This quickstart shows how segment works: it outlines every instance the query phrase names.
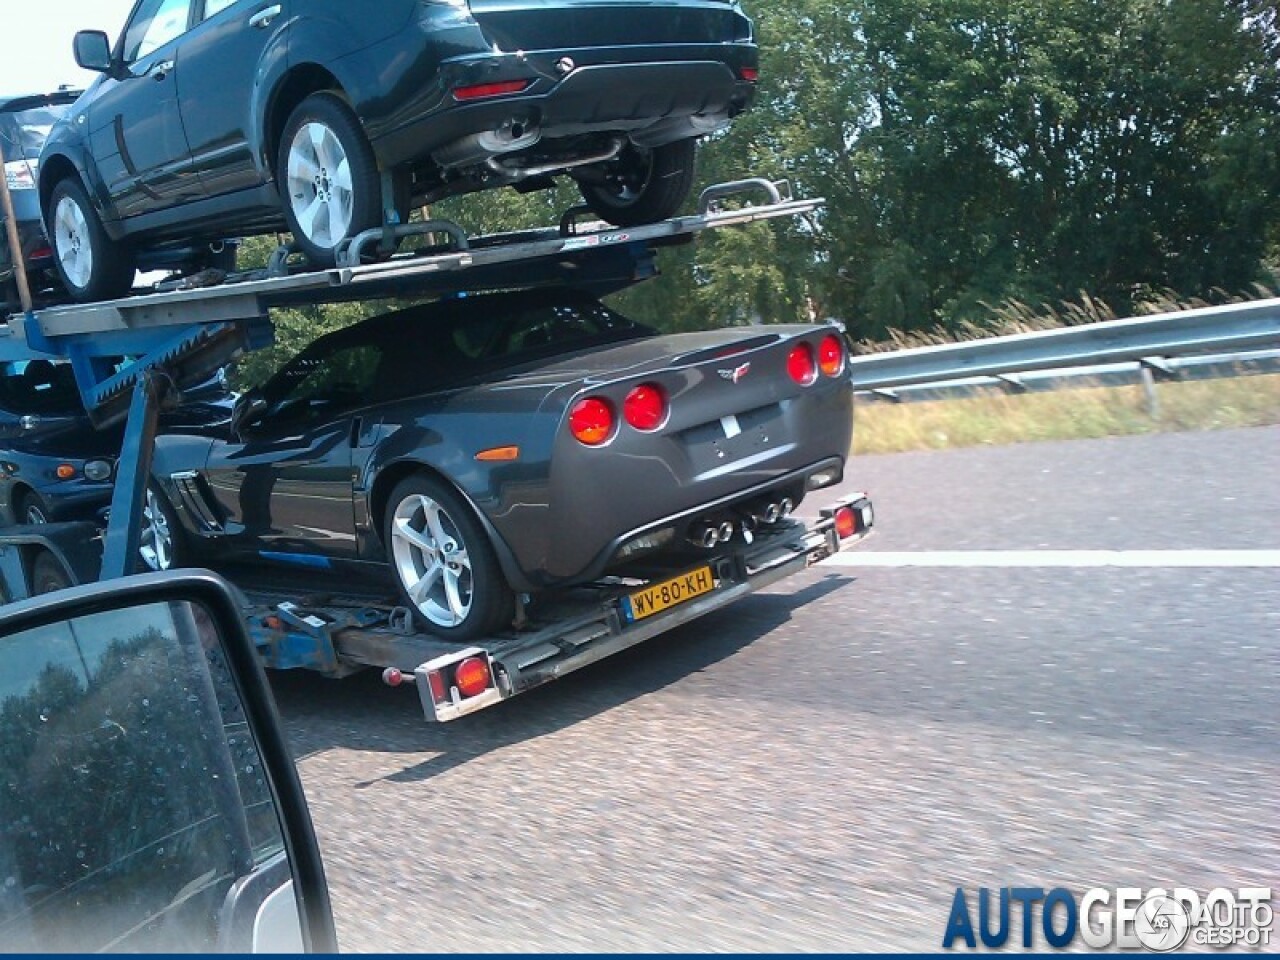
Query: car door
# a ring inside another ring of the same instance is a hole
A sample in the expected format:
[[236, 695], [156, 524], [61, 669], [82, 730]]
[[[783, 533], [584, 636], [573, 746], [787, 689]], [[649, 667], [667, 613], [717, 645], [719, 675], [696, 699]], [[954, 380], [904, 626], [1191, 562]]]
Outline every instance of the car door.
[[261, 417], [241, 427], [239, 440], [214, 445], [206, 469], [207, 479], [228, 520], [228, 531], [239, 531], [242, 544], [285, 560], [296, 557], [353, 559], [357, 556], [353, 501], [353, 435], [358, 430], [356, 412], [367, 405], [378, 364], [379, 350], [367, 343], [340, 348], [318, 357], [304, 353], [266, 386], [269, 407]]
[[263, 65], [271, 47], [282, 61], [285, 55], [281, 34], [287, 21], [289, 0], [195, 0], [195, 25], [182, 42], [182, 116], [193, 160], [206, 196], [217, 196], [257, 186], [267, 178], [254, 157], [260, 134], [252, 128], [254, 82], [261, 81]]
[[102, 80], [89, 111], [91, 149], [99, 175], [119, 218], [128, 218], [173, 206], [200, 197], [200, 183], [192, 167], [180, 112], [178, 76], [180, 71], [182, 38], [189, 27], [192, 0], [141, 0], [126, 26], [116, 53], [123, 59], [119, 72]]

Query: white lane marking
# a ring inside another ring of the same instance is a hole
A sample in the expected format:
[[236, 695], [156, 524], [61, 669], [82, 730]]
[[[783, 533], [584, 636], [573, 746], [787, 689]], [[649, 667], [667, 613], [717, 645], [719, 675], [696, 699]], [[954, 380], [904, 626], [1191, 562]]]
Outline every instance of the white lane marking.
[[1280, 568], [1280, 550], [1138, 550], [1126, 551], [1084, 550], [960, 551], [860, 552], [856, 550], [836, 554], [822, 562], [827, 565], [846, 567], [934, 567], [1007, 568], [1011, 567], [1078, 568], [1122, 567], [1129, 568]]

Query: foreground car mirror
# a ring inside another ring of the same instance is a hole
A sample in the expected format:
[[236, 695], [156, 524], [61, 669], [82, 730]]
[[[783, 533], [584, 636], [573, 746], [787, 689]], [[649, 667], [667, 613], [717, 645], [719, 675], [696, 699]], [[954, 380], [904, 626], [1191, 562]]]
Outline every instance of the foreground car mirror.
[[110, 72], [113, 66], [109, 37], [105, 32], [97, 30], [78, 31], [74, 37], [73, 46], [75, 62], [83, 69], [104, 73]]
[[22, 952], [336, 951], [336, 940], [320, 855], [295, 768], [283, 740], [271, 696], [230, 588], [213, 573], [185, 571], [124, 578], [14, 604], [0, 613], [0, 924], [7, 949]]

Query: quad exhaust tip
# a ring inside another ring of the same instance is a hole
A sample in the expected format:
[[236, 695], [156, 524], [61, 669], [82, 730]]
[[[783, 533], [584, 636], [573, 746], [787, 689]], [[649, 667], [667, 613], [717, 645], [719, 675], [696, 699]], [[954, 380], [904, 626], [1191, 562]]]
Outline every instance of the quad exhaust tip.
[[[749, 543], [751, 535], [762, 525], [768, 525], [776, 523], [790, 514], [794, 509], [794, 501], [789, 497], [785, 497], [778, 501], [763, 502], [745, 512], [741, 518], [741, 528]], [[690, 543], [704, 549], [710, 549], [722, 543], [727, 543], [733, 539], [738, 529], [734, 522], [729, 519], [717, 522], [704, 521], [694, 525], [690, 530], [687, 538]]]
[[691, 543], [705, 549], [710, 549], [721, 543], [727, 543], [734, 537], [735, 527], [731, 521], [724, 521], [717, 524], [713, 523], [702, 523], [695, 526], [692, 530], [688, 538]]
[[773, 524], [790, 514], [794, 508], [794, 501], [788, 497], [779, 501], [767, 503], [756, 516], [759, 522], [766, 524]]

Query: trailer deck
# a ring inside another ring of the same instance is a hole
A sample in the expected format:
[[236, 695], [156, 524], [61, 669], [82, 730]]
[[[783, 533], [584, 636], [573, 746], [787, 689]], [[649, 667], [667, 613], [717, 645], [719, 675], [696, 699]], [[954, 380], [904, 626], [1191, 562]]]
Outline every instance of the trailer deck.
[[[758, 535], [750, 545], [700, 559], [639, 570], [626, 578], [614, 577], [561, 593], [528, 610], [528, 623], [522, 628], [461, 647], [412, 628], [407, 611], [375, 593], [309, 597], [302, 583], [245, 588], [250, 629], [265, 665], [279, 669], [308, 668], [339, 678], [366, 667], [380, 668], [388, 685], [415, 684], [427, 720], [450, 721], [563, 676], [736, 601], [857, 543], [871, 532], [875, 518], [866, 494], [853, 494], [824, 509], [821, 520], [811, 525], [791, 518]], [[628, 608], [628, 599], [654, 584], [666, 582], [703, 566], [710, 567], [715, 587], [649, 616], [636, 617]], [[449, 679], [450, 667], [473, 657], [485, 660], [493, 681], [480, 696], [465, 697]], [[834, 514], [848, 509], [851, 525], [840, 536]]]

